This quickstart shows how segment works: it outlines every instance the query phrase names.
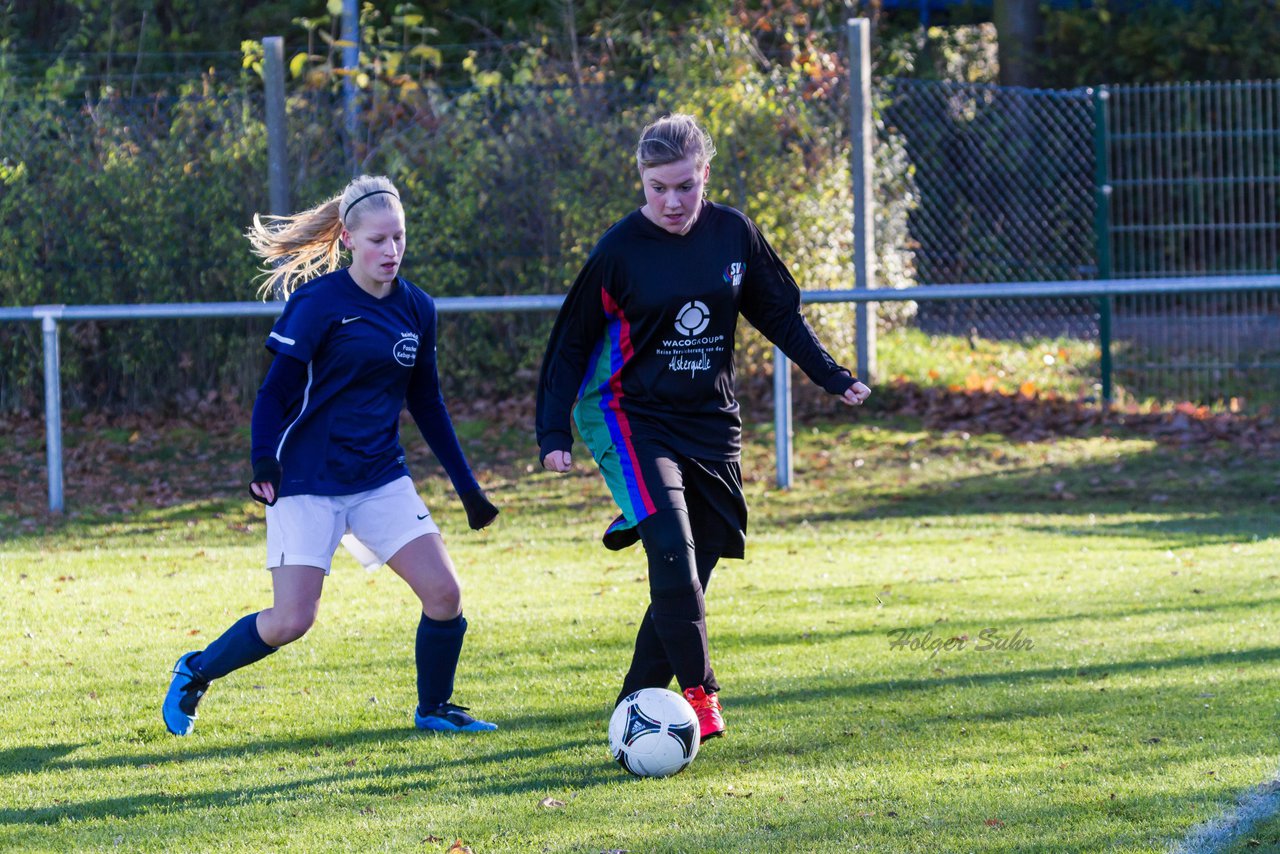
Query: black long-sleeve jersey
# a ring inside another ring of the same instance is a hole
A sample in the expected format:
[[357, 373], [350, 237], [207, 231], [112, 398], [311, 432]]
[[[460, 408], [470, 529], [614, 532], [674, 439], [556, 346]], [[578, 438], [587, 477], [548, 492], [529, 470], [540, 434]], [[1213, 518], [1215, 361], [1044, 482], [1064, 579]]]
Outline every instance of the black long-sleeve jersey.
[[570, 412], [596, 457], [635, 434], [663, 439], [688, 456], [710, 460], [737, 461], [741, 444], [741, 420], [735, 394], [734, 344], [739, 313], [801, 367], [807, 376], [833, 394], [843, 394], [856, 380], [827, 353], [800, 312], [800, 288], [754, 223], [734, 208], [704, 201], [698, 218], [686, 235], [670, 234], [636, 210], [612, 226], [597, 243], [570, 290], [553, 329], [543, 361], [537, 403], [536, 432], [542, 458], [554, 450], [571, 450]]

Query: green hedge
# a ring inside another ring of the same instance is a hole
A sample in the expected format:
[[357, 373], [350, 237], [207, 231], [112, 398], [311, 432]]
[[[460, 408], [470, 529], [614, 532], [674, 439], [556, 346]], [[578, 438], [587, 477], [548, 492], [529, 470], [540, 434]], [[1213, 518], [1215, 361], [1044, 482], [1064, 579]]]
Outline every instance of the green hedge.
[[[616, 77], [596, 64], [581, 83], [566, 78], [564, 65], [535, 50], [503, 68], [471, 66], [472, 86], [448, 91], [387, 61], [392, 52], [367, 44], [369, 73], [362, 81], [358, 139], [344, 146], [340, 97], [328, 61], [300, 61], [289, 90], [290, 174], [295, 209], [316, 203], [340, 189], [353, 168], [392, 176], [406, 197], [410, 245], [404, 274], [436, 296], [563, 293], [603, 229], [643, 200], [631, 152], [640, 126], [666, 112], [685, 109], [704, 118], [720, 149], [708, 188], [712, 199], [741, 207], [758, 220], [805, 288], [847, 288], [851, 237], [847, 109], [838, 59], [813, 43], [802, 43], [788, 62], [762, 60], [745, 30], [729, 25], [631, 46], [652, 72], [647, 78]], [[108, 91], [85, 105], [65, 98], [13, 98], [0, 103], [0, 162], [5, 191], [0, 197], [0, 301], [7, 305], [252, 300], [256, 268], [241, 235], [253, 212], [266, 210], [265, 131], [258, 78], [248, 73], [233, 81], [206, 76], [171, 94], [131, 100]], [[65, 325], [62, 340], [64, 399], [70, 408], [179, 405], [215, 393], [250, 401], [263, 366], [261, 343], [268, 325], [262, 319], [218, 322], [147, 321]], [[447, 315], [440, 344], [449, 392], [456, 396], [528, 393], [552, 319], [549, 314]], [[38, 335], [33, 323], [0, 326], [0, 407], [34, 409], [42, 400]], [[849, 308], [815, 308], [819, 325], [838, 350], [851, 349]], [[880, 206], [901, 223], [905, 201], [883, 199]], [[745, 368], [756, 371], [758, 342], [747, 336]], [[907, 269], [901, 260], [885, 259], [890, 269]]]

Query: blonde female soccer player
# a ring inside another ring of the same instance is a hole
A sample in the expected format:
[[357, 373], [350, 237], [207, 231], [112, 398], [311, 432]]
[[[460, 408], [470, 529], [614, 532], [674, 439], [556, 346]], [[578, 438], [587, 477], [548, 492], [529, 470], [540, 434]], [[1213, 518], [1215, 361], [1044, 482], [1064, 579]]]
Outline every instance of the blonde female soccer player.
[[[399, 417], [405, 405], [459, 493], [472, 529], [488, 526], [498, 513], [476, 482], [458, 441], [440, 390], [436, 358], [436, 311], [432, 298], [399, 275], [406, 244], [405, 216], [395, 186], [385, 177], [361, 176], [321, 206], [265, 224], [256, 215], [248, 236], [257, 255], [274, 265], [263, 290], [279, 287], [290, 296], [265, 345], [275, 356], [254, 405], [251, 429], [252, 496], [266, 505], [267, 567], [272, 571], [273, 605], [239, 620], [205, 649], [179, 657], [163, 705], [163, 719], [172, 734], [192, 733], [198, 705], [211, 683], [302, 637], [314, 623], [332, 555], [346, 533], [355, 538], [354, 551], [371, 554], [370, 563], [383, 562], [408, 583], [422, 604], [416, 644], [418, 702], [414, 717], [417, 728], [444, 731], [483, 731], [497, 729], [450, 701], [467, 622], [462, 615], [459, 580], [436, 523], [414, 487], [399, 439]], [[350, 252], [350, 264], [340, 267], [341, 248]]]

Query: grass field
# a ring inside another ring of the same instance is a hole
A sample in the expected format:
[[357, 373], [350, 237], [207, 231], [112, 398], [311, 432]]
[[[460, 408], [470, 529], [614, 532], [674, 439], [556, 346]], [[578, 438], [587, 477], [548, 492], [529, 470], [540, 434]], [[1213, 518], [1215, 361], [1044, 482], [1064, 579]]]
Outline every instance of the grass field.
[[[414, 600], [387, 569], [369, 575], [340, 553], [316, 628], [303, 641], [214, 685], [192, 738], [167, 735], [158, 711], [172, 661], [270, 600], [260, 509], [228, 487], [237, 477], [218, 467], [210, 499], [122, 512], [84, 509], [60, 524], [22, 523], [10, 509], [0, 553], [0, 850], [445, 851], [458, 840], [473, 851], [1163, 852], [1278, 772], [1277, 701], [1280, 678], [1280, 464], [1224, 448], [1173, 449], [1139, 437], [1102, 437], [1016, 445], [994, 436], [926, 433], [908, 419], [868, 417], [798, 429], [796, 489], [772, 490], [768, 432], [751, 433], [746, 466], [753, 514], [748, 559], [721, 565], [708, 592], [709, 622], [730, 735], [706, 745], [689, 771], [666, 781], [630, 779], [608, 756], [604, 729], [645, 597], [642, 554], [605, 552], [596, 538], [612, 514], [597, 476], [586, 468], [565, 478], [525, 470], [524, 434], [494, 435], [476, 422], [461, 431], [505, 461], [482, 472], [504, 515], [489, 532], [465, 532], [460, 508], [433, 469], [419, 464], [420, 486], [439, 518], [465, 583], [469, 631], [456, 699], [503, 726], [499, 733], [458, 738], [412, 730]], [[1280, 847], [1280, 825], [1272, 821], [1233, 841], [1239, 851]], [[222, 467], [216, 453], [193, 465]]]

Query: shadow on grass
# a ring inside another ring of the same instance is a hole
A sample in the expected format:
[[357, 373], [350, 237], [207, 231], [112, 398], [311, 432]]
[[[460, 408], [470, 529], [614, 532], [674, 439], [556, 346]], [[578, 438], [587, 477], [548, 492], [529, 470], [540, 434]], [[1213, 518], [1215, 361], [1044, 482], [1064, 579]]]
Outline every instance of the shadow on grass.
[[[539, 796], [571, 786], [577, 790], [627, 781], [602, 754], [603, 733], [539, 746], [514, 745], [503, 735], [529, 731], [547, 732], [578, 722], [603, 722], [598, 710], [576, 709], [510, 719], [499, 733], [468, 740], [466, 755], [433, 762], [428, 754], [432, 740], [454, 738], [391, 728], [342, 733], [320, 738], [276, 739], [181, 752], [157, 751], [77, 761], [66, 757], [81, 745], [61, 744], [11, 750], [0, 755], [0, 767], [53, 772], [242, 760], [247, 756], [338, 754], [375, 742], [422, 742], [417, 761], [315, 773], [308, 778], [246, 786], [231, 783], [202, 791], [173, 793], [159, 774], [154, 790], [86, 799], [27, 809], [0, 808], [0, 825], [27, 829], [21, 835], [37, 842], [39, 829], [60, 823], [126, 820], [140, 816], [169, 817], [167, 825], [179, 834], [184, 817], [235, 809], [251, 801], [306, 801], [311, 797], [392, 797], [411, 791], [428, 798], [437, 792], [464, 799], [514, 795]], [[887, 764], [880, 751], [886, 737], [947, 724], [936, 717], [937, 706], [918, 702], [909, 694], [944, 689], [975, 689], [1021, 681], [1088, 683], [1103, 672], [1112, 675], [1187, 668], [1226, 668], [1280, 661], [1280, 646], [1246, 650], [1098, 663], [1086, 674], [1074, 667], [1050, 666], [922, 678], [867, 680], [837, 677], [814, 684], [784, 684], [775, 690], [735, 693], [727, 698], [728, 712], [753, 710], [768, 717], [786, 716], [786, 706], [818, 715], [847, 714], [854, 706], [870, 720], [890, 714], [888, 703], [902, 706], [906, 717], [893, 719], [886, 734], [865, 737], [835, 728], [824, 734], [781, 730], [777, 738], [714, 742], [700, 762], [715, 762], [727, 769], [761, 760], [761, 754], [823, 755], [870, 768]], [[935, 809], [908, 796], [888, 803], [876, 789], [867, 790], [865, 802], [879, 804], [852, 821], [857, 805], [817, 787], [797, 797], [801, 804], [739, 829], [729, 822], [715, 837], [721, 849], [761, 850], [771, 839], [783, 850], [831, 850], [836, 842], [859, 840], [867, 832], [899, 839], [912, 850], [926, 850], [930, 838], [955, 842], [955, 833], [977, 835], [994, 831], [948, 828], [948, 822], [918, 825], [910, 809]], [[1080, 832], [1064, 835], [1071, 843], [1098, 842], [1098, 851], [1168, 824], [1170, 815], [1189, 825], [1206, 811], [1206, 802], [1226, 796], [1217, 783], [1206, 781], [1202, 789], [1110, 798], [1100, 792], [1096, 803], [1050, 801], [1018, 807], [1017, 823], [1062, 831], [1064, 821], [1081, 824]], [[1137, 683], [1101, 696], [1087, 691], [1043, 700], [1060, 719], [1087, 718], [1137, 708], [1136, 720], [1151, 722], [1152, 733], [1161, 718], [1149, 702], [1164, 689]], [[616, 829], [617, 844], [645, 851], [688, 851], [688, 830], [670, 826]], [[1127, 774], [1140, 774], [1148, 767], [1155, 778], [1199, 746], [1165, 741], [1151, 746], [1150, 755], [1126, 764]], [[965, 720], [1001, 724], [1005, 713], [997, 709]], [[1028, 697], [1023, 693], [1006, 697], [1009, 715]], [[1089, 825], [1100, 817], [1108, 819], [1102, 827]], [[1003, 780], [1009, 772], [995, 770], [990, 772]], [[981, 822], [981, 815], [955, 817]], [[184, 740], [175, 750], [196, 746]]]
[[[477, 748], [462, 757], [433, 762], [426, 756], [419, 762], [324, 774], [277, 784], [216, 789], [196, 794], [140, 793], [23, 809], [0, 808], [0, 825], [46, 825], [63, 821], [109, 818], [126, 819], [155, 811], [200, 810], [234, 805], [247, 800], [292, 797], [304, 792], [324, 793], [336, 784], [347, 794], [389, 795], [411, 786], [422, 786], [424, 775], [450, 791], [465, 790], [471, 796], [546, 792], [563, 786], [568, 778], [578, 787], [603, 784], [617, 780], [616, 774], [591, 773], [593, 764], [576, 762], [542, 763], [536, 772], [512, 777], [511, 771], [481, 777], [481, 782], [447, 773], [460, 767], [472, 772], [568, 751], [592, 748], [592, 753], [604, 755], [594, 740], [576, 739], [539, 747], [510, 747], [501, 737], [483, 736], [470, 740]], [[169, 753], [131, 754], [84, 761], [64, 760], [49, 756], [41, 771], [75, 771], [88, 769], [156, 766], [243, 758], [248, 754], [281, 752], [290, 755], [305, 751], [357, 749], [363, 744], [385, 740], [430, 742], [434, 738], [458, 738], [396, 728], [333, 735], [324, 739], [269, 740], [179, 754]], [[599, 770], [611, 767], [602, 759]]]
[[[451, 738], [483, 746], [504, 743], [507, 733], [518, 733], [523, 729], [550, 729], [563, 724], [589, 720], [594, 717], [588, 712], [577, 714], [558, 712], [552, 714], [505, 717], [498, 735], [441, 735], [405, 727], [359, 730], [329, 734], [325, 736], [287, 739], [247, 740], [238, 744], [209, 748], [197, 747], [199, 736], [170, 739], [175, 746], [172, 751], [133, 752], [116, 756], [85, 759], [67, 758], [69, 754], [86, 747], [88, 743], [29, 746], [0, 751], [0, 776], [32, 771], [71, 771], [176, 765], [199, 761], [242, 760], [248, 757], [278, 753], [319, 756], [332, 755], [382, 742], [423, 742]], [[552, 753], [584, 744], [585, 739], [523, 752], [512, 750], [481, 755], [478, 762], [500, 762], [508, 759]]]
[[7, 776], [18, 773], [43, 771], [60, 764], [58, 760], [84, 746], [84, 744], [64, 743], [35, 746], [24, 746], [0, 751], [0, 767], [3, 771], [2, 775]]
[[[1192, 603], [1151, 604], [1119, 603], [1099, 597], [1090, 608], [1052, 614], [1007, 611], [1019, 602], [1001, 606], [997, 616], [949, 616], [942, 622], [935, 619], [896, 621], [892, 612], [876, 609], [871, 593], [882, 585], [871, 584], [838, 588], [822, 587], [824, 597], [853, 599], [866, 593], [867, 603], [848, 605], [847, 620], [816, 625], [800, 623], [790, 630], [711, 628], [712, 658], [764, 649], [793, 650], [797, 656], [844, 641], [866, 643], [883, 642], [886, 655], [909, 654], [888, 646], [896, 638], [923, 637], [927, 632], [940, 641], [959, 634], [970, 634], [970, 645], [979, 643], [978, 632], [989, 627], [1000, 629], [999, 636], [1008, 640], [1017, 628], [1030, 636], [1040, 650], [1045, 648], [1035, 628], [1079, 625], [1091, 632], [1106, 631], [1108, 626], [1146, 620], [1161, 621], [1180, 616], [1207, 622], [1246, 619], [1280, 610], [1280, 595], [1214, 599], [1211, 590]], [[636, 623], [644, 604], [634, 597], [627, 602], [636, 606], [613, 621], [601, 621], [587, 626], [595, 631], [580, 635], [558, 635], [547, 646], [532, 645], [518, 650], [498, 648], [487, 651], [506, 667], [516, 666], [527, 679], [534, 682], [584, 664], [611, 661], [620, 678], [631, 656]], [[716, 597], [717, 588], [713, 580], [708, 598], [710, 619], [747, 618], [767, 605], [773, 592], [733, 590], [734, 605], [721, 604]], [[326, 670], [340, 680], [357, 678], [368, 666], [362, 659], [334, 659], [325, 663]], [[512, 724], [546, 726], [576, 719], [552, 716], [510, 720]], [[612, 700], [615, 685], [591, 686], [590, 695]], [[760, 608], [752, 607], [759, 600], [766, 602]]]
[[[1122, 661], [1097, 661], [1084, 669], [1078, 666], [1058, 666], [1012, 670], [960, 673], [922, 678], [887, 679], [871, 682], [857, 682], [849, 684], [848, 693], [858, 697], [888, 694], [903, 691], [916, 692], [951, 687], [971, 687], [1023, 681], [1086, 679], [1090, 673], [1101, 674], [1143, 673], [1194, 667], [1235, 666], [1280, 662], [1280, 647], [1264, 647], [1248, 650]], [[751, 705], [776, 702], [780, 700], [820, 702], [831, 697], [832, 689], [796, 689], [761, 695], [734, 696], [733, 705]]]
[[1235, 544], [1280, 536], [1280, 527], [1274, 514], [1270, 515], [1258, 505], [1248, 508], [1250, 515], [1231, 513], [1208, 516], [1188, 516], [1139, 522], [1124, 522], [1061, 527], [1026, 525], [1025, 530], [1062, 534], [1080, 537], [1131, 537], [1151, 540], [1153, 548], [1191, 547], [1205, 545]]
[[[770, 493], [768, 504], [752, 523], [788, 526], [804, 521], [819, 523], [1000, 513], [1042, 513], [1062, 516], [1113, 513], [1185, 514], [1204, 518], [1188, 525], [1172, 522], [1167, 528], [1119, 526], [1113, 530], [1122, 535], [1155, 530], [1175, 544], [1230, 542], [1280, 533], [1280, 525], [1267, 523], [1280, 497], [1274, 461], [1248, 456], [1245, 450], [1160, 445], [1082, 464], [1029, 462], [1043, 445], [992, 446], [983, 438], [962, 444], [950, 434], [937, 434], [909, 420], [889, 419], [883, 446], [862, 437], [847, 441], [851, 424], [836, 422], [827, 436], [800, 445], [796, 481], [801, 487], [822, 481], [818, 498], [810, 487], [790, 493]], [[163, 532], [166, 525], [190, 525], [213, 545], [229, 535], [227, 529], [262, 521], [241, 487], [230, 489], [217, 478], [208, 479], [211, 496], [155, 508], [144, 495], [126, 509], [102, 502], [102, 495], [73, 489], [67, 500], [73, 515], [63, 518], [36, 513], [37, 499], [13, 507], [0, 504], [0, 517], [8, 543], [27, 548], [49, 535], [76, 541], [102, 537], [104, 531], [142, 536]], [[490, 539], [521, 522], [544, 526], [544, 537], [567, 524], [607, 525], [615, 511], [589, 458], [584, 457], [570, 476], [504, 470], [498, 477], [513, 482], [495, 495], [505, 514]], [[754, 430], [748, 456], [764, 461], [765, 431]], [[903, 443], [894, 431], [928, 432], [928, 439]], [[958, 477], [946, 478], [943, 468], [953, 464], [961, 467]], [[456, 511], [450, 490], [445, 490], [447, 509]], [[1079, 532], [1088, 535], [1107, 531], [1082, 526]], [[504, 494], [534, 496], [503, 501]], [[1222, 529], [1214, 528], [1214, 518], [1223, 520]], [[420, 484], [429, 470], [418, 470]], [[76, 507], [98, 508], [76, 514]], [[466, 533], [460, 526], [447, 533]]]
[[[46, 515], [27, 520], [0, 510], [0, 546], [28, 549], [39, 548], [47, 538], [56, 537], [60, 545], [90, 542], [98, 543], [105, 537], [133, 536], [142, 537], [193, 529], [200, 544], [217, 546], [230, 538], [245, 537], [247, 526], [265, 526], [262, 508], [237, 491], [234, 495], [220, 495], [158, 507], [141, 506], [128, 510], [74, 510], [65, 516]], [[574, 517], [603, 532], [617, 512], [596, 472], [583, 470], [561, 482], [548, 484], [550, 495], [510, 504], [501, 491], [491, 493], [503, 512], [496, 526], [480, 535], [467, 530], [461, 504], [450, 490], [440, 509], [438, 500], [428, 499], [429, 506], [443, 519], [441, 526], [446, 536], [456, 541], [486, 538], [490, 541], [505, 535], [503, 528], [534, 525], [544, 538], [564, 525], [566, 517]], [[66, 502], [71, 509], [84, 504], [84, 500], [70, 495]], [[261, 527], [254, 542], [265, 536]], [[557, 476], [546, 474], [533, 477], [553, 478]]]
[[1030, 528], [1036, 530], [1076, 533], [1083, 536], [1157, 536], [1176, 547], [1244, 542], [1280, 535], [1280, 518], [1274, 510], [1280, 491], [1274, 473], [1251, 468], [1211, 482], [1201, 477], [1168, 477], [1164, 462], [1148, 460], [1143, 464], [1126, 463], [1125, 484], [1117, 485], [1113, 462], [1057, 469], [1049, 467], [1021, 468], [903, 486], [896, 490], [868, 494], [831, 479], [832, 490], [819, 506], [806, 498], [789, 501], [787, 496], [772, 496], [763, 524], [785, 527], [806, 523], [843, 522], [1000, 514], [1039, 514], [1082, 517], [1129, 512], [1167, 517], [1147, 522]]
[[[1020, 854], [1062, 854], [1066, 852], [1143, 851], [1167, 850], [1158, 842], [1162, 835], [1180, 836], [1197, 823], [1219, 813], [1218, 804], [1227, 805], [1236, 793], [1224, 785], [1209, 783], [1204, 789], [1181, 794], [1123, 795], [1099, 791], [1089, 800], [1068, 802], [1036, 797], [1009, 809], [1011, 813], [976, 810], [938, 815], [946, 802], [938, 796], [931, 803], [874, 795], [845, 802], [815, 790], [802, 800], [806, 810], [775, 816], [740, 830], [727, 823], [716, 827], [715, 841], [721, 851], [789, 851], [892, 852], [896, 854], [931, 854], [946, 851], [1016, 852]], [[650, 830], [642, 835], [618, 832], [618, 850], [634, 849], [657, 854], [683, 854], [690, 850], [688, 829], [674, 827]]]

